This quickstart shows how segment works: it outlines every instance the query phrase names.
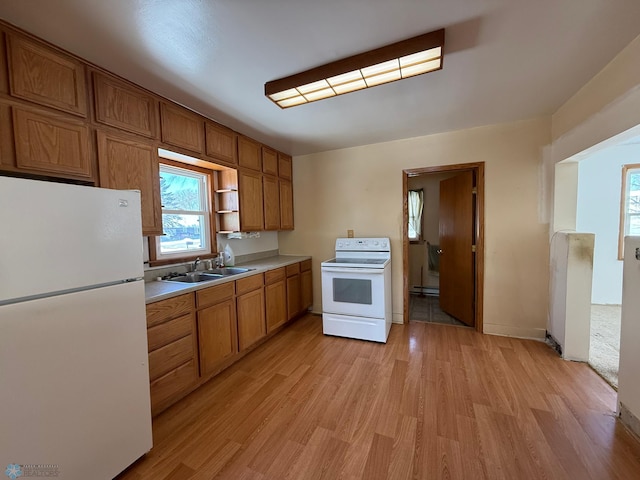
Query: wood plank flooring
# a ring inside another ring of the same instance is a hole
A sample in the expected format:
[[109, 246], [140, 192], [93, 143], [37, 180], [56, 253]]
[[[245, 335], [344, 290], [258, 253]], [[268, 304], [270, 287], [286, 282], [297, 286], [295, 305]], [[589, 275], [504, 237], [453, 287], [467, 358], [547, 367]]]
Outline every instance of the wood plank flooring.
[[471, 329], [418, 322], [393, 326], [387, 345], [323, 336], [320, 316], [307, 315], [154, 420], [154, 449], [120, 476], [118, 480], [289, 479], [435, 479], [488, 480], [567, 479], [571, 480], [640, 479], [640, 443], [615, 419], [616, 393], [586, 365], [563, 361], [544, 343], [477, 334]]

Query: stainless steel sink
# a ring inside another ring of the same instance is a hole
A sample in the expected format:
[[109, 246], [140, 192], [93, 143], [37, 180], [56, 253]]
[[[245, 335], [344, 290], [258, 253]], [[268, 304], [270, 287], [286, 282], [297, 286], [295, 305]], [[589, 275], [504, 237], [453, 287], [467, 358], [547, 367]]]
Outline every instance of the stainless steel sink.
[[249, 268], [231, 267], [224, 267], [220, 268], [216, 268], [212, 269], [206, 271], [205, 274], [211, 274], [223, 276], [235, 275], [247, 272], [253, 270]]
[[187, 274], [165, 279], [165, 281], [177, 282], [184, 283], [197, 283], [216, 280], [216, 279], [220, 279], [223, 275], [221, 274], [197, 272], [193, 272]]

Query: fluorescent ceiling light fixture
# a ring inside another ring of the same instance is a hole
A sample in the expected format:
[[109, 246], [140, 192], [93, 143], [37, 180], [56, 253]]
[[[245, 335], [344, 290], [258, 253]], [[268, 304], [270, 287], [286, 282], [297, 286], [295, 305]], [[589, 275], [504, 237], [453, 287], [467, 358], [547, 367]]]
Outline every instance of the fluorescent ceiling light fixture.
[[343, 59], [277, 80], [265, 83], [265, 95], [281, 108], [287, 108], [407, 78], [442, 69], [445, 31], [441, 29]]

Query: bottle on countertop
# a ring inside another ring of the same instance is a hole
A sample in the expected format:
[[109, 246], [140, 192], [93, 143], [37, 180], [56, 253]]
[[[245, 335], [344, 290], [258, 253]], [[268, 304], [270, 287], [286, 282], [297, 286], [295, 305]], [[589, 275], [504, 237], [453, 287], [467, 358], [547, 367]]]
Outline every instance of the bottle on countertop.
[[229, 244], [226, 244], [224, 250], [224, 261], [226, 266], [234, 266], [235, 262], [235, 257], [232, 249]]

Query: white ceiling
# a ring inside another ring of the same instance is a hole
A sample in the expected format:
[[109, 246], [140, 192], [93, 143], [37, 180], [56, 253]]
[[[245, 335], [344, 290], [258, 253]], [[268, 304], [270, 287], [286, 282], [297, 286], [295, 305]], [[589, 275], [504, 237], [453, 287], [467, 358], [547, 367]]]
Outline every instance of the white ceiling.
[[[109, 70], [267, 144], [295, 155], [550, 115], [640, 33], [640, 0], [179, 0], [1, 0], [1, 18]], [[444, 27], [446, 36], [444, 68], [440, 71], [282, 111], [264, 96], [264, 83], [354, 54]]]

